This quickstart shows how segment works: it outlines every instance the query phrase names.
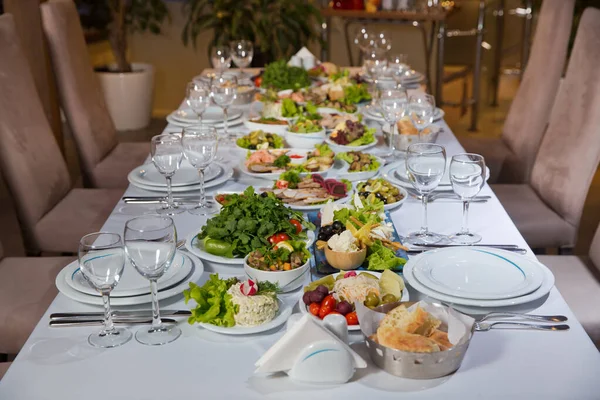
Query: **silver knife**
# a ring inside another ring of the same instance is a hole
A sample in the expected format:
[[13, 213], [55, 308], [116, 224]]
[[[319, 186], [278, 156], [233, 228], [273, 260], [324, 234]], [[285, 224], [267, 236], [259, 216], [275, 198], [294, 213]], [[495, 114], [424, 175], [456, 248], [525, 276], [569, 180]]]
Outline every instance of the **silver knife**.
[[[61, 319], [59, 320], [53, 320], [49, 322], [49, 327], [69, 327], [90, 326], [94, 326], [103, 325], [104, 323], [103, 319], [86, 319], [82, 320], [66, 319]], [[144, 319], [132, 319], [126, 320], [114, 319], [113, 322], [115, 324], [132, 325], [147, 325], [152, 324], [152, 319]], [[178, 321], [173, 319], [167, 318], [161, 318], [162, 323], [177, 323]]]
[[519, 246], [514, 244], [475, 244], [462, 246], [451, 244], [438, 244], [418, 243], [412, 243], [412, 245], [422, 247], [436, 248], [457, 247], [482, 247], [501, 248], [505, 249], [512, 248], [519, 248]]
[[[50, 320], [65, 319], [69, 318], [72, 319], [92, 319], [97, 318], [101, 319], [105, 317], [103, 312], [67, 312], [65, 313], [54, 313], [50, 315]], [[152, 319], [152, 310], [137, 310], [135, 311], [113, 311], [112, 314], [113, 318], [137, 318]], [[189, 316], [192, 314], [190, 310], [160, 310], [160, 315], [166, 317]]]
[[[405, 252], [410, 255], [416, 255], [422, 253], [433, 250], [430, 248], [426, 248], [424, 249], [410, 249]], [[521, 248], [503, 248], [502, 250], [513, 252], [519, 254], [525, 254], [527, 253], [527, 249]], [[461, 246], [445, 246], [448, 247], [463, 247]]]

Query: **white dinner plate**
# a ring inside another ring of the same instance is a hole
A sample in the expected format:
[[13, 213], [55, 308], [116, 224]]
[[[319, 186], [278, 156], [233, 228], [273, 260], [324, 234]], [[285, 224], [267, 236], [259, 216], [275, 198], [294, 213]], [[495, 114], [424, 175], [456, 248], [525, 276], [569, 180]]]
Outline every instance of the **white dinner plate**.
[[358, 146], [339, 145], [332, 141], [328, 136], [325, 141], [335, 153], [342, 152], [359, 151], [363, 151], [376, 146], [377, 144], [377, 138], [373, 142], [366, 145]]
[[[193, 124], [198, 122], [198, 116], [191, 108], [183, 108], [175, 111], [170, 114], [174, 120], [180, 121], [180, 122]], [[219, 107], [208, 107], [202, 115], [202, 123], [222, 123], [225, 116], [223, 110]], [[239, 110], [232, 109], [228, 111], [228, 116], [227, 120], [230, 121], [240, 118], [243, 112]]]
[[[232, 177], [234, 172], [232, 167], [225, 164], [215, 163], [220, 167], [222, 171], [219, 176], [214, 179], [210, 181], [205, 183], [205, 189], [206, 189], [220, 185], [228, 181]], [[131, 179], [128, 175], [129, 181], [132, 185], [144, 190], [166, 193], [166, 186], [162, 187], [143, 184]], [[181, 192], [200, 191], [200, 185], [189, 185], [187, 186], [183, 186], [173, 187], [172, 190], [174, 193]]]
[[[187, 289], [189, 282], [197, 283], [204, 271], [203, 263], [195, 256], [188, 254], [183, 255], [191, 259], [193, 266], [189, 274], [185, 279], [175, 286], [158, 292], [158, 300], [164, 300], [182, 294], [183, 290]], [[73, 300], [86, 304], [101, 306], [103, 305], [103, 301], [101, 297], [89, 295], [78, 291], [69, 286], [66, 282], [65, 276], [68, 272], [67, 268], [63, 268], [56, 277], [55, 283], [59, 291], [64, 295]], [[150, 294], [127, 297], [119, 297], [111, 298], [111, 305], [116, 307], [138, 305], [151, 303], [152, 299]]]
[[203, 328], [217, 333], [231, 335], [243, 335], [261, 333], [275, 328], [285, 323], [292, 313], [292, 307], [278, 299], [279, 308], [273, 320], [261, 325], [253, 327], [240, 327], [242, 326], [224, 327], [218, 326], [206, 323], [199, 323], [198, 325]]
[[479, 248], [463, 247], [461, 248], [446, 248], [430, 251], [416, 261], [412, 269], [413, 275], [420, 283], [435, 291], [452, 296], [473, 299], [492, 300], [512, 298], [521, 296], [531, 293], [539, 288], [543, 281], [544, 275], [538, 264], [516, 254], [502, 255]]
[[[128, 259], [125, 264], [124, 271], [118, 284], [111, 292], [111, 297], [130, 297], [150, 293], [149, 281], [141, 276], [135, 269]], [[158, 291], [163, 290], [179, 283], [188, 276], [192, 269], [192, 262], [179, 251], [177, 251], [172, 264], [162, 277], [158, 281]], [[67, 266], [68, 270], [65, 276], [67, 284], [77, 291], [94, 296], [101, 296], [101, 294], [91, 287], [81, 272], [78, 263], [72, 263]]]
[[279, 125], [265, 124], [253, 122], [244, 117], [243, 122], [244, 126], [251, 131], [260, 130], [265, 132], [274, 133], [279, 135], [283, 137], [288, 129], [289, 125]]
[[[366, 108], [365, 117], [372, 120], [383, 123], [388, 122], [384, 118], [379, 107], [375, 107], [371, 106], [371, 107]], [[440, 108], [436, 108], [433, 115], [433, 122], [441, 120], [445, 116], [445, 112]]]
[[[166, 190], [167, 185], [165, 176], [161, 174], [156, 168], [152, 162], [138, 167], [131, 171], [127, 178], [143, 185], [161, 187]], [[180, 167], [172, 177], [172, 187], [179, 187], [199, 184], [200, 180], [198, 170], [188, 163], [187, 160], [183, 160]], [[210, 164], [205, 170], [205, 182], [208, 182], [218, 177], [222, 172], [221, 167], [217, 164]]]
[[[322, 320], [316, 316], [313, 315], [309, 312], [308, 307], [303, 301], [302, 297], [300, 297], [298, 304], [301, 314], [310, 314], [315, 321], [321, 322]], [[409, 301], [409, 295], [408, 291], [405, 287], [402, 291], [402, 296], [400, 301], [404, 302]], [[379, 278], [381, 277], [381, 273], [372, 271], [364, 270], [366, 271], [360, 270], [354, 271], [358, 273], [362, 272], [366, 272]], [[349, 331], [360, 331], [360, 325], [352, 325], [347, 327]], [[348, 272], [349, 271], [342, 271], [342, 272], [331, 274], [334, 278], [341, 274]]]
[[[185, 127], [198, 125], [202, 123], [209, 124], [213, 126], [218, 130], [223, 130], [225, 126], [223, 122], [214, 123], [197, 121], [192, 123], [184, 122], [174, 119], [171, 115], [167, 115], [166, 119], [168, 123], [181, 127]], [[228, 121], [228, 129], [234, 127], [239, 126], [243, 124], [243, 118], [239, 117]]]
[[[522, 256], [518, 256], [523, 259], [537, 264], [543, 273], [543, 281], [540, 287], [531, 293], [522, 296], [506, 299], [490, 300], [470, 299], [446, 295], [435, 291], [420, 283], [414, 276], [413, 271], [413, 267], [418, 260], [429, 252], [427, 252], [410, 258], [403, 268], [403, 274], [407, 282], [416, 290], [432, 298], [448, 303], [479, 308], [492, 309], [517, 305], [528, 303], [547, 295], [554, 285], [555, 280], [554, 276], [550, 270], [542, 264]], [[503, 256], [516, 256], [514, 253], [502, 250], [489, 248], [480, 248], [497, 254]]]
[[[305, 212], [308, 211], [319, 211], [327, 203], [322, 203], [310, 205], [297, 205], [287, 204], [283, 203], [292, 210]], [[341, 204], [345, 203], [353, 197], [354, 191], [352, 190], [348, 192], [347, 191], [347, 195], [343, 197], [333, 201], [332, 203], [337, 204]]]
[[[231, 258], [214, 255], [205, 251], [202, 241], [197, 238], [198, 232], [189, 234], [186, 238], [185, 246], [188, 251], [202, 259], [212, 262], [222, 264], [244, 266], [244, 258]], [[307, 235], [306, 246], [308, 249], [312, 245], [315, 239], [315, 233], [312, 231], [307, 231]]]
[[336, 169], [335, 178], [338, 179], [346, 179], [352, 182], [368, 180], [376, 176], [383, 167], [387, 161], [377, 156], [373, 155], [380, 163], [379, 169], [368, 171], [349, 172], [348, 169], [351, 166], [346, 161], [340, 160], [336, 160], [337, 165], [342, 165], [342, 168]]

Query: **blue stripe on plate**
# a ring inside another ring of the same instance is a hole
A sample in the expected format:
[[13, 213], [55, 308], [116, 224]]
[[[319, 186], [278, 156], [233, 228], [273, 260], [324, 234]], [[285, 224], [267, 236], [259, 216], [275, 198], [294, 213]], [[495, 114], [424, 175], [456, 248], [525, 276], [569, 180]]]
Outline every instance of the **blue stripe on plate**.
[[474, 249], [474, 251], [489, 254], [504, 260], [514, 266], [522, 273], [525, 278], [526, 276], [526, 275], [524, 271], [515, 263], [500, 255], [490, 252], [484, 250]]
[[312, 358], [311, 357], [323, 352], [338, 351], [340, 350], [336, 349], [323, 349], [314, 352], [305, 357], [302, 361], [303, 362], [310, 358]]

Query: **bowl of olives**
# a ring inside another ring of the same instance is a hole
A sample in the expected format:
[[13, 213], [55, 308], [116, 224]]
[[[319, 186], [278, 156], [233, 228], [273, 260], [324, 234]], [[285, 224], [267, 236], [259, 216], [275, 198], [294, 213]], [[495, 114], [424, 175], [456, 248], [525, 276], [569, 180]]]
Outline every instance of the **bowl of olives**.
[[374, 199], [383, 202], [385, 211], [400, 206], [405, 201], [408, 196], [407, 191], [402, 187], [394, 185], [385, 179], [383, 178], [374, 178], [363, 182], [359, 182], [356, 186], [357, 192], [361, 200], [373, 201]]

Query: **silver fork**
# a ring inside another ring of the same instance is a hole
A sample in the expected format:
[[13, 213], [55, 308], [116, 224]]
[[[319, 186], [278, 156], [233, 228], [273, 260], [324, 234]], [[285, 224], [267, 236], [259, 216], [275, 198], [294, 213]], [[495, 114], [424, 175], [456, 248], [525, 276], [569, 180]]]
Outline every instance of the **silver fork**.
[[540, 325], [517, 322], [498, 321], [496, 322], [475, 322], [475, 331], [488, 331], [495, 326], [500, 325], [504, 325], [519, 326], [525, 329], [545, 330], [550, 331], [562, 331], [569, 330], [570, 326], [565, 324], [555, 325]]
[[478, 322], [482, 322], [487, 319], [508, 318], [516, 318], [520, 319], [536, 321], [545, 322], [563, 322], [568, 320], [567, 316], [561, 315], [538, 315], [518, 313], [506, 312], [492, 312], [483, 316]]

